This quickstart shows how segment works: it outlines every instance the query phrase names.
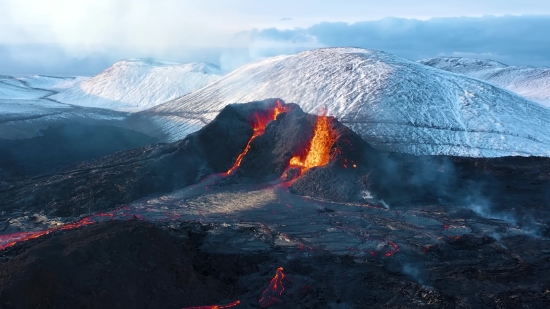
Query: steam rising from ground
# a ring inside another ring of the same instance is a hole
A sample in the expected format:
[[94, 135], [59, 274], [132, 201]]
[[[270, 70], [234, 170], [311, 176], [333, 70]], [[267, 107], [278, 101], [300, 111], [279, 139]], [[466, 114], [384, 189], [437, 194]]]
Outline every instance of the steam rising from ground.
[[414, 281], [423, 286], [424, 286], [429, 289], [433, 289], [432, 287], [426, 284], [424, 277], [424, 273], [420, 265], [413, 264], [409, 263], [404, 263], [402, 269], [403, 273], [411, 277]]

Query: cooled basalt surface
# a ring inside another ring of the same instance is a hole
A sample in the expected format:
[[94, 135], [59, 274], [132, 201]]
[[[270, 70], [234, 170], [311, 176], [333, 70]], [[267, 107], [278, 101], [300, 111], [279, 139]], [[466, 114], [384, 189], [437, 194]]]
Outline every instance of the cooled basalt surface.
[[[506, 223], [481, 219], [472, 214], [447, 213], [441, 208], [426, 208], [425, 214], [432, 213], [430, 219], [407, 213], [396, 215], [390, 211], [331, 204], [323, 212], [320, 204], [308, 207], [293, 202], [292, 209], [280, 204], [267, 207], [245, 205], [230, 216], [207, 213], [189, 223], [184, 222], [192, 216], [183, 216], [176, 222], [116, 221], [87, 226], [78, 230], [56, 233], [11, 247], [1, 252], [0, 303], [4, 308], [65, 308], [72, 307], [95, 308], [173, 308], [241, 302], [234, 308], [258, 308], [276, 269], [283, 267], [283, 292], [273, 300], [272, 308], [453, 308], [459, 307], [478, 308], [545, 308], [549, 303], [550, 247], [548, 241], [517, 233], [487, 236], [487, 228], [505, 231]], [[425, 246], [421, 236], [431, 233], [442, 235], [437, 243]], [[392, 250], [379, 237], [393, 238], [398, 251]], [[450, 224], [460, 224], [466, 221], [471, 230], [463, 226], [441, 226], [434, 217]], [[220, 194], [216, 200], [218, 204], [233, 203]], [[241, 222], [233, 220], [240, 216]]]
[[0, 307], [5, 308], [177, 308], [219, 302], [242, 292], [244, 288], [234, 285], [239, 277], [258, 270], [257, 264], [267, 258], [263, 256], [214, 255], [200, 252], [198, 248], [204, 233], [200, 226], [189, 226], [178, 229], [163, 230], [153, 224], [135, 220], [106, 222], [64, 234], [58, 234], [26, 248], [19, 248], [17, 253], [2, 252], [4, 258], [0, 273]]

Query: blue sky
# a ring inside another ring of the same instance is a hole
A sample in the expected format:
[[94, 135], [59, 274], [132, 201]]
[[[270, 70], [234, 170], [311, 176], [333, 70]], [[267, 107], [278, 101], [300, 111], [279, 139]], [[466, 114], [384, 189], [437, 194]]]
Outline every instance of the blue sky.
[[443, 55], [496, 59], [509, 64], [550, 66], [550, 36], [545, 34], [545, 29], [550, 29], [550, 1], [544, 0], [419, 0], [415, 1], [401, 0], [370, 1], [366, 0], [230, 0], [48, 0], [1, 0], [0, 8], [0, 74], [92, 75], [97, 73], [119, 59], [133, 57], [152, 57], [177, 61], [210, 61], [228, 69], [262, 57], [326, 46], [353, 46], [383, 50], [412, 60]]

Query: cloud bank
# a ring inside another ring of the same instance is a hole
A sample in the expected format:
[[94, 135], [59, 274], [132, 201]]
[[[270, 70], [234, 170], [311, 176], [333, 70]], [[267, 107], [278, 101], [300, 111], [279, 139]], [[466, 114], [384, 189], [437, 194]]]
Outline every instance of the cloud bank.
[[[382, 50], [413, 60], [437, 56], [459, 56], [489, 58], [509, 64], [550, 66], [550, 36], [545, 34], [545, 29], [550, 29], [550, 16], [493, 16], [448, 18], [439, 16], [480, 16], [485, 13], [550, 14], [550, 2], [541, 4], [540, 0], [526, 0], [521, 3], [505, 0], [467, 0], [457, 1], [425, 0], [418, 2], [403, 0], [341, 0], [337, 1], [295, 0], [264, 1], [250, 0], [162, 0], [79, 0], [2, 0], [0, 7], [0, 74], [18, 75], [35, 74], [64, 75], [95, 75], [119, 59], [143, 57], [185, 62], [196, 61], [211, 62], [229, 70], [263, 57], [294, 53], [313, 48], [336, 46], [354, 46]], [[384, 17], [393, 15], [407, 18]]]
[[414, 60], [438, 56], [457, 56], [483, 58], [488, 58], [509, 64], [518, 65], [550, 66], [550, 37], [547, 32], [550, 27], [550, 16], [491, 16], [475, 17], [435, 18], [427, 20], [396, 18], [385, 18], [380, 20], [351, 23], [335, 22], [323, 22], [307, 28], [283, 29], [271, 28], [247, 32], [252, 40], [267, 40], [280, 42], [313, 43], [329, 47], [334, 46], [353, 46], [381, 50]]

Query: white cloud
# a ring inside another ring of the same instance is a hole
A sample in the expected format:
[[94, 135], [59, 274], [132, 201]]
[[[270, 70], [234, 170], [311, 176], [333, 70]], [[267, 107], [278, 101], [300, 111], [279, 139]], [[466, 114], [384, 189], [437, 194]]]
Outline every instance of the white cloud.
[[[458, 0], [448, 1], [434, 0], [413, 1], [405, 0], [387, 0], [382, 2], [373, 0], [277, 0], [106, 0], [1, 0], [0, 5], [0, 21], [2, 28], [0, 35], [0, 43], [8, 44], [23, 43], [57, 43], [72, 49], [93, 49], [104, 46], [155, 52], [169, 46], [229, 46], [239, 44], [232, 39], [233, 33], [254, 28], [278, 27], [286, 29], [309, 26], [324, 21], [342, 21], [349, 22], [380, 19], [386, 16], [427, 18], [435, 16], [467, 16], [487, 14], [505, 14], [550, 13], [550, 2], [538, 0], [513, 1], [509, 0]], [[281, 16], [292, 16], [291, 20], [281, 21]]]
[[[102, 66], [110, 61], [128, 57], [155, 57], [178, 61], [210, 61], [237, 64], [260, 57], [272, 55], [276, 52], [285, 53], [332, 44], [321, 39], [317, 42], [301, 37], [292, 37], [288, 47], [279, 40], [263, 40], [235, 34], [254, 29], [276, 28], [280, 30], [294, 31], [298, 28], [307, 29], [322, 22], [342, 21], [348, 23], [360, 21], [378, 20], [387, 16], [427, 19], [434, 16], [477, 16], [485, 14], [550, 14], [550, 1], [534, 0], [513, 1], [509, 0], [424, 0], [420, 1], [398, 0], [276, 0], [16, 0], [0, 0], [0, 54], [7, 57], [0, 59], [0, 67], [5, 69], [7, 64], [17, 72], [17, 66], [10, 63], [24, 59], [40, 63], [58, 63], [64, 58], [70, 59], [66, 66], [87, 61], [91, 58]], [[282, 21], [287, 15], [293, 18]], [[96, 72], [92, 65], [89, 72]], [[339, 41], [347, 42], [345, 36]], [[40, 46], [49, 46], [43, 50]], [[287, 36], [292, 33], [281, 33]]]

